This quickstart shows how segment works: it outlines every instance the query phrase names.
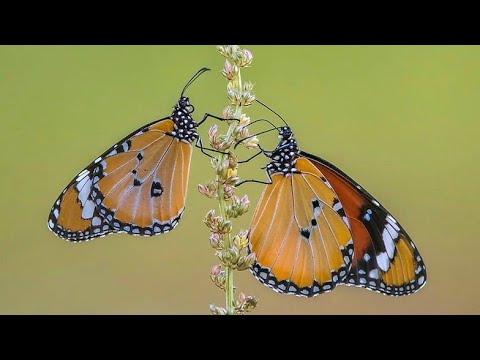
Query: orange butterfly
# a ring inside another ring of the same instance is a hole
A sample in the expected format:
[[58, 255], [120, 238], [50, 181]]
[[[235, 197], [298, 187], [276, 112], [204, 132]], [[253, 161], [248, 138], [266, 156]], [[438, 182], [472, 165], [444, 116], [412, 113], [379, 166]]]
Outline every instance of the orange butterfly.
[[131, 133], [101, 155], [77, 175], [63, 191], [54, 204], [49, 215], [48, 226], [56, 235], [73, 242], [87, 240], [112, 233], [123, 232], [133, 235], [150, 236], [168, 232], [176, 226], [184, 211], [193, 142], [204, 151], [196, 129], [209, 116], [216, 117], [207, 113], [198, 124], [192, 117], [194, 107], [184, 93], [190, 84], [209, 68], [201, 68], [185, 86], [170, 116], [152, 122]]
[[[277, 128], [280, 140], [278, 146], [271, 152], [260, 149], [270, 160], [266, 168], [269, 179], [258, 204], [249, 229], [250, 251], [256, 253], [257, 261], [250, 270], [260, 282], [278, 292], [310, 297], [333, 290], [338, 284], [359, 286], [385, 294], [396, 296], [410, 294], [420, 289], [426, 283], [426, 267], [416, 247], [406, 232], [384, 207], [356, 182], [339, 169], [323, 159], [299, 150], [291, 130], [286, 123], [284, 127]], [[247, 180], [243, 182], [260, 182], [253, 180]]]

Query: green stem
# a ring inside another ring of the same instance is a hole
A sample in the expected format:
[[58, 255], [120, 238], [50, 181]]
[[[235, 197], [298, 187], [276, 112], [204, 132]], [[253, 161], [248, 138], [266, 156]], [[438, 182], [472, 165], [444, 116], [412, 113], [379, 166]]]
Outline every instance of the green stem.
[[[226, 283], [225, 287], [226, 297], [226, 309], [228, 315], [234, 315], [234, 306], [233, 279], [233, 269], [228, 266], [225, 267], [226, 277]], [[227, 220], [229, 219], [227, 213], [227, 204], [224, 198], [224, 191], [222, 186], [218, 186], [218, 200], [221, 217]], [[224, 249], [229, 249], [231, 245], [231, 233], [226, 233], [224, 239]], [[225, 155], [221, 155], [220, 160], [224, 160]]]
[[[226, 296], [226, 309], [228, 315], [234, 315], [234, 293], [233, 270], [230, 266], [225, 266], [226, 280], [225, 288]], [[223, 219], [229, 220], [227, 213], [227, 203], [224, 197], [224, 190], [220, 183], [217, 191], [220, 213]], [[224, 249], [228, 249], [232, 246], [231, 239], [231, 232], [225, 234], [224, 241]], [[236, 105], [234, 114], [232, 118], [239, 119], [242, 114], [243, 110], [241, 105]], [[232, 121], [227, 132], [227, 141], [229, 141], [236, 126], [236, 122]], [[240, 71], [236, 80], [237, 90], [240, 95], [242, 92], [242, 85]], [[219, 161], [222, 162], [227, 159], [227, 155], [220, 154]], [[221, 180], [217, 174], [217, 183]]]

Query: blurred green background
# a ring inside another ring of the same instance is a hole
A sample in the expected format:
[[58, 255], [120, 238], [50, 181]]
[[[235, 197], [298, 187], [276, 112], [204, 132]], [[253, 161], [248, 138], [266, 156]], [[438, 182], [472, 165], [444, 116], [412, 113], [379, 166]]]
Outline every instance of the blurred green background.
[[[203, 65], [215, 70], [202, 76], [187, 92], [195, 107], [197, 120], [205, 111], [220, 114], [226, 104], [226, 81], [219, 75], [224, 60], [214, 46], [1, 46], [0, 51], [0, 127], [2, 135], [1, 217], [0, 254], [0, 314], [209, 314], [208, 304], [224, 305], [224, 295], [209, 279], [209, 268], [218, 262], [208, 242], [209, 233], [201, 219], [215, 203], [197, 193], [196, 186], [213, 176], [208, 159], [197, 150], [193, 154], [186, 213], [174, 232], [150, 238], [113, 235], [83, 244], [72, 244], [55, 237], [45, 225], [51, 206], [66, 184], [92, 160], [129, 132], [157, 118], [169, 115], [186, 81]], [[249, 272], [236, 273], [236, 286], [260, 299], [256, 314], [471, 314], [480, 312], [479, 231], [480, 172], [479, 161], [480, 46], [244, 46], [254, 53], [253, 67], [243, 71], [243, 79], [255, 82], [257, 97], [280, 113], [290, 123], [303, 150], [324, 157], [344, 170], [381, 201], [409, 232], [426, 262], [429, 278], [426, 286], [415, 295], [399, 298], [387, 297], [358, 288], [339, 287], [331, 293], [308, 299], [278, 294], [260, 284]], [[252, 209], [235, 224], [246, 229], [263, 185], [244, 185], [237, 194], [249, 193]], [[242, 178], [266, 178], [260, 167], [266, 161], [261, 158], [238, 169]], [[267, 117], [278, 123], [278, 118], [257, 105], [247, 111], [252, 118]], [[261, 138], [270, 147], [276, 142], [274, 135]], [[204, 138], [213, 120], [199, 130]]]

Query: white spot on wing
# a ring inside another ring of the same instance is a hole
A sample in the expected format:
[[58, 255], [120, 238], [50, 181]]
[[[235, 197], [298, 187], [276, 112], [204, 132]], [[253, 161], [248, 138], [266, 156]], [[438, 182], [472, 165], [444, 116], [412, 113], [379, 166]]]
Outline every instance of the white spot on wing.
[[395, 247], [393, 240], [390, 234], [386, 228], [384, 228], [382, 235], [382, 239], [383, 239], [388, 256], [391, 260], [393, 258]]
[[378, 203], [379, 202], [373, 199], [372, 202], [374, 205], [379, 206], [381, 205]]
[[340, 202], [338, 202], [333, 206], [333, 210], [337, 212], [342, 209], [342, 206]]
[[393, 239], [397, 239], [398, 237], [398, 232], [393, 228], [391, 224], [386, 224], [385, 228], [388, 230]]
[[53, 212], [54, 217], [57, 219], [58, 219], [59, 213], [58, 209], [56, 207]]
[[394, 222], [392, 223], [397, 223], [397, 222], [391, 215], [387, 215], [386, 219], [391, 223]]
[[382, 271], [387, 271], [389, 267], [389, 261], [387, 253], [383, 252], [376, 256], [377, 263], [379, 267]]
[[378, 279], [379, 275], [378, 269], [374, 269], [370, 271], [368, 275], [369, 275], [370, 278]]
[[48, 224], [51, 229], [53, 229], [54, 225], [53, 221], [50, 219], [49, 218]]
[[83, 186], [80, 191], [78, 195], [78, 198], [83, 206], [85, 206], [87, 199], [91, 191], [91, 187], [92, 181], [88, 179]]
[[84, 176], [82, 177], [77, 179], [76, 189], [79, 191], [81, 190], [89, 179], [88, 177]]
[[79, 173], [79, 176], [78, 174], [76, 181], [77, 179], [77, 182], [84, 178], [89, 172], [87, 169], [84, 169], [83, 171]]
[[82, 211], [82, 215], [81, 215], [83, 219], [90, 219], [94, 216], [93, 215], [95, 208], [94, 202], [90, 200], [86, 200], [85, 204]]
[[419, 277], [418, 282], [419, 285], [422, 285], [423, 284], [425, 279], [424, 276], [420, 276], [422, 277]]

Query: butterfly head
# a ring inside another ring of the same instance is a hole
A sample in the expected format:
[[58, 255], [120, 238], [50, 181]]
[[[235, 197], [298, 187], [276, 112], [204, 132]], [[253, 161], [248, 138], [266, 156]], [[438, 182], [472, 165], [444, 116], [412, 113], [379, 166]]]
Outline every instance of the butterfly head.
[[294, 141], [293, 134], [293, 133], [290, 127], [285, 126], [278, 128], [279, 133], [278, 137], [283, 141], [287, 141], [293, 139]]
[[189, 98], [184, 96], [182, 96], [174, 107], [174, 111], [178, 111], [183, 112], [187, 114], [190, 114], [194, 112], [194, 107], [190, 102]]

